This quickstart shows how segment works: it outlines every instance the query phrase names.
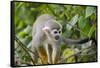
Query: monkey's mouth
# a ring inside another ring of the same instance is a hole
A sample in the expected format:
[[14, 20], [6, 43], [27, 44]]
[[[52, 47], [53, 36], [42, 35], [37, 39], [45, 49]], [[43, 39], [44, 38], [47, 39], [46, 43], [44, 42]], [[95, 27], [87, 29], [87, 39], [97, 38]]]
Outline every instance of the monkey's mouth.
[[59, 36], [55, 36], [55, 39], [58, 40], [59, 40], [60, 37]]

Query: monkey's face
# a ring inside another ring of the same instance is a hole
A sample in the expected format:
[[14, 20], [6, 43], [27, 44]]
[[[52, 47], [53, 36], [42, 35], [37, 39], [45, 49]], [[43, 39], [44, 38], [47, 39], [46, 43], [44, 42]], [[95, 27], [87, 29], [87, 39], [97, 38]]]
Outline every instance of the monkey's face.
[[46, 36], [50, 39], [50, 37], [53, 41], [53, 38], [56, 42], [57, 41], [61, 39], [61, 29], [50, 29], [50, 27], [44, 27], [42, 30], [45, 32]]
[[59, 29], [60, 30], [54, 29], [52, 31], [51, 29], [51, 34], [55, 40], [59, 40], [61, 37], [61, 30]]

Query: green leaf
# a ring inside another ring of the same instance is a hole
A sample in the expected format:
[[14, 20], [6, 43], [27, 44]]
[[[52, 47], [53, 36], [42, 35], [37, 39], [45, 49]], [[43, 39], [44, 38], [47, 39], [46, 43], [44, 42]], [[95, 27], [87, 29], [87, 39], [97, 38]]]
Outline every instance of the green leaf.
[[20, 39], [24, 44], [24, 45], [28, 45], [31, 40], [32, 40], [32, 37], [28, 36], [24, 37], [26, 38]]
[[31, 33], [32, 29], [32, 27], [28, 25], [23, 31], [24, 32], [28, 34]]
[[[68, 30], [71, 30], [73, 25], [74, 26], [77, 23], [78, 20], [78, 14], [77, 14], [68, 22], [69, 24], [67, 24], [66, 28], [67, 28]], [[70, 24], [70, 25], [69, 24]]]
[[86, 20], [85, 20], [84, 16], [80, 16], [78, 21], [78, 25], [80, 29], [83, 29], [84, 28], [86, 24]]
[[84, 19], [84, 20], [85, 21], [81, 22], [86, 24], [84, 27], [84, 28], [79, 27], [81, 28], [81, 32], [80, 33], [81, 37], [87, 37], [90, 30], [91, 26], [90, 22], [88, 18]]
[[71, 63], [75, 62], [75, 57], [74, 56], [70, 57], [68, 57], [76, 53], [75, 52], [75, 51], [71, 49], [67, 48], [68, 49], [65, 49], [62, 56], [63, 58], [67, 58], [66, 61], [67, 63]]
[[20, 38], [25, 38], [26, 35], [28, 35], [24, 32], [19, 32], [18, 35]]
[[94, 13], [96, 13], [96, 8], [94, 7], [86, 7], [86, 13], [85, 17], [87, 18], [88, 17]]
[[96, 30], [96, 24], [94, 24], [90, 29], [89, 33], [88, 34], [89, 39], [90, 38], [95, 30]]

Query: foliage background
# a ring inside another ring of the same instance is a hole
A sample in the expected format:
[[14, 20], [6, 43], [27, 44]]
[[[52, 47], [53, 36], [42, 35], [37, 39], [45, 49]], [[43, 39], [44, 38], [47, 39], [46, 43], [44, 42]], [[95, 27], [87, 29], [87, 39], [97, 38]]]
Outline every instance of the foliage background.
[[[74, 5], [70, 5], [52, 4], [35, 3], [27, 2], [14, 2], [14, 16], [13, 14], [14, 18], [15, 32], [15, 51], [15, 64], [18, 65], [22, 66], [23, 65], [30, 65], [31, 59], [30, 55], [28, 54], [32, 51], [30, 51], [32, 36], [32, 26], [34, 23], [37, 17], [42, 14], [49, 14], [55, 17], [60, 23], [63, 27], [62, 36], [66, 38], [78, 39], [89, 38], [93, 38], [97, 39], [97, 27], [96, 29], [97, 23], [97, 13], [96, 11], [97, 7], [95, 6], [88, 6]], [[61, 58], [60, 63], [69, 63], [86, 62], [90, 62], [97, 61], [97, 45], [95, 44], [91, 41], [88, 42], [83, 44], [66, 44], [62, 43], [61, 48]], [[41, 63], [39, 60], [37, 64], [40, 65]]]

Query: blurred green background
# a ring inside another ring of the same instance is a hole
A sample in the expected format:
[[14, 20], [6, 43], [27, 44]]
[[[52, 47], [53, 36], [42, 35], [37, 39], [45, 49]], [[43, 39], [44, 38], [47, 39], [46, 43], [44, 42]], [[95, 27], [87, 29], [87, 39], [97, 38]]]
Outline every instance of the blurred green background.
[[[95, 38], [96, 40], [97, 34], [97, 7], [95, 6], [89, 6], [73, 5], [55, 4], [42, 3], [22, 2], [13, 2], [13, 4], [14, 8], [11, 10], [14, 10], [14, 15], [13, 13], [15, 29], [15, 34], [17, 38], [15, 41], [15, 60], [15, 64], [18, 65], [22, 66], [23, 65], [30, 65], [31, 59], [30, 55], [28, 54], [32, 51], [30, 51], [32, 36], [32, 25], [33, 25], [35, 21], [38, 16], [43, 14], [47, 14], [51, 15], [55, 17], [57, 21], [59, 21], [62, 26], [63, 26], [62, 35], [63, 37], [68, 38], [74, 39], [91, 38]], [[61, 63], [69, 63], [86, 62], [90, 62], [97, 61], [97, 45], [95, 44], [91, 41], [88, 42], [83, 44], [69, 44], [67, 45], [63, 43], [61, 45], [61, 60], [58, 61]], [[38, 61], [37, 65], [41, 65], [41, 63], [42, 62]], [[66, 58], [68, 59], [65, 59]]]

